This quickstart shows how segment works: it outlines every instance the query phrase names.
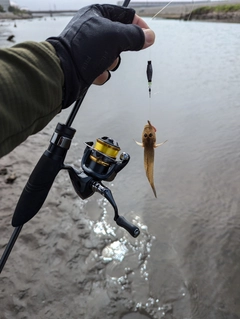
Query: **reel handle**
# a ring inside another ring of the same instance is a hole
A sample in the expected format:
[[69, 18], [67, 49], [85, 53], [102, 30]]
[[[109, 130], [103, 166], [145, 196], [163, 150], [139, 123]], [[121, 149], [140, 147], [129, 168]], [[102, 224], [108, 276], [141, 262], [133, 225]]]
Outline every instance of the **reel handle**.
[[130, 235], [135, 238], [140, 234], [140, 232], [139, 228], [128, 221], [122, 216], [117, 216], [119, 217], [113, 219], [116, 221], [116, 222], [118, 226], [122, 227], [129, 232]]
[[123, 216], [119, 216], [118, 212], [118, 208], [112, 194], [111, 190], [109, 189], [100, 182], [93, 181], [92, 183], [92, 187], [93, 191], [96, 191], [106, 198], [112, 206], [114, 210], [115, 216], [114, 215], [114, 220], [117, 224], [119, 226], [123, 228], [129, 232], [129, 234], [135, 238], [140, 234], [140, 232], [139, 228], [126, 220]]

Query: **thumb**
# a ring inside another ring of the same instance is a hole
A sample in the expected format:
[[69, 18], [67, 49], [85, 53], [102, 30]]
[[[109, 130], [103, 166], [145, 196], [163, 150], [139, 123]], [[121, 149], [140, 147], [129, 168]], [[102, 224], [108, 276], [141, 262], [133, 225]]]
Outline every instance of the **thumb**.
[[155, 33], [150, 29], [143, 29], [143, 30], [145, 37], [145, 42], [142, 49], [144, 49], [150, 46], [154, 43], [155, 39]]

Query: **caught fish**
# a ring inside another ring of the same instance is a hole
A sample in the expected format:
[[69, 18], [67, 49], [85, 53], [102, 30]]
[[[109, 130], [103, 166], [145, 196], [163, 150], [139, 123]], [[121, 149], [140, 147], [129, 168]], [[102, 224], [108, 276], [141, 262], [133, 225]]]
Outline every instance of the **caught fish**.
[[156, 144], [156, 129], [148, 120], [148, 124], [144, 126], [144, 129], [142, 135], [142, 143], [135, 141], [136, 143], [144, 148], [144, 165], [146, 173], [146, 175], [151, 186], [155, 197], [157, 197], [156, 190], [155, 190], [153, 174], [154, 168], [154, 148], [156, 148], [159, 146], [163, 145], [167, 140], [166, 141], [159, 144]]

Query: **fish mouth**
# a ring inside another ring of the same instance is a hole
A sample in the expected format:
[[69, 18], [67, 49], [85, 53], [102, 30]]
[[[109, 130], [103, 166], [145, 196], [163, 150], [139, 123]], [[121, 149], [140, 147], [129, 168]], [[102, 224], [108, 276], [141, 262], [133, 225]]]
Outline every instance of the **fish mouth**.
[[149, 127], [154, 129], [155, 133], [157, 131], [155, 127], [153, 126], [149, 120], [147, 121], [149, 126]]

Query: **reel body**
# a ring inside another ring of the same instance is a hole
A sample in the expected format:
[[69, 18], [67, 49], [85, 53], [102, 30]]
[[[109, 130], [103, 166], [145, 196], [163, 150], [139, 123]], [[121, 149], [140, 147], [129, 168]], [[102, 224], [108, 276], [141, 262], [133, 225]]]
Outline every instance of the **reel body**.
[[117, 173], [123, 169], [126, 166], [130, 159], [130, 155], [124, 152], [120, 155], [120, 159], [117, 161], [117, 156], [120, 150], [118, 143], [114, 140], [105, 136], [104, 137], [97, 139], [95, 144], [92, 142], [87, 142], [81, 163], [82, 171], [79, 171], [70, 166], [64, 166], [64, 168], [68, 170], [71, 181], [76, 192], [80, 198], [85, 199], [91, 196], [96, 192], [99, 193], [107, 199], [112, 206], [115, 214], [114, 219], [119, 226], [125, 228], [133, 237], [137, 237], [140, 233], [139, 228], [130, 223], [123, 217], [119, 215], [117, 206], [112, 194], [111, 190], [102, 184], [101, 181], [111, 181], [116, 177]]

